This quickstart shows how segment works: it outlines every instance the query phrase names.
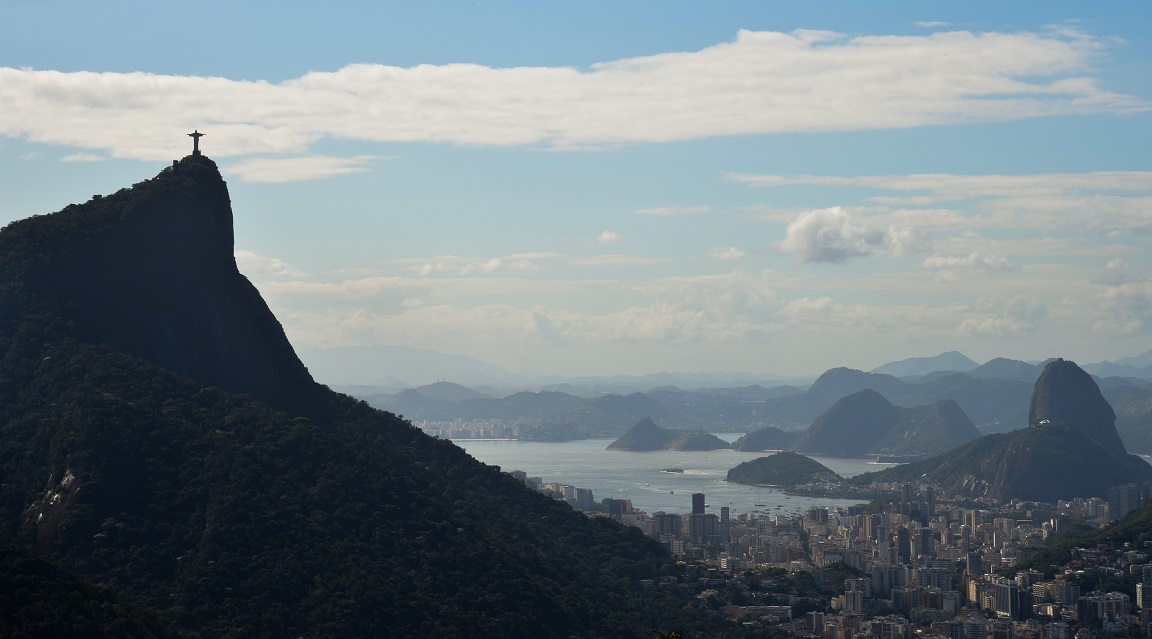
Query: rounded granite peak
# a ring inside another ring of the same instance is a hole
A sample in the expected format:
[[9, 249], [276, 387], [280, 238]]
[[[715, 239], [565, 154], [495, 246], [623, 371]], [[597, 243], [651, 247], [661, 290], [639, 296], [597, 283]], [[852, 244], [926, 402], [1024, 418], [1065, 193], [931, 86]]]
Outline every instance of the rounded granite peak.
[[1115, 428], [1116, 415], [1110, 404], [1104, 399], [1098, 386], [1091, 376], [1074, 362], [1060, 358], [1048, 362], [1035, 384], [1029, 411], [1029, 424], [1034, 427], [1052, 424], [1065, 424], [1080, 430], [1112, 452], [1126, 454], [1126, 449]]

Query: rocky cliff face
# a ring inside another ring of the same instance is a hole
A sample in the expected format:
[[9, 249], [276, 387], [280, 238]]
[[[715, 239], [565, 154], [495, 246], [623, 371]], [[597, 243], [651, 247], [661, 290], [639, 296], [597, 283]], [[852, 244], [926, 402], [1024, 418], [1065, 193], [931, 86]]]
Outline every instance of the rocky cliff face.
[[234, 259], [233, 217], [227, 187], [214, 162], [204, 156], [188, 156], [151, 179], [107, 196], [51, 214], [12, 223], [0, 237], [7, 263], [23, 273], [22, 296], [75, 326], [77, 339], [109, 345], [201, 383], [251, 395], [274, 406], [294, 412], [306, 412], [320, 391], [290, 345], [282, 328], [250, 282], [238, 272]]
[[1036, 381], [1029, 409], [1029, 424], [1034, 426], [1043, 423], [1066, 424], [1083, 432], [1111, 452], [1122, 455], [1128, 453], [1115, 428], [1116, 415], [1112, 407], [1104, 398], [1092, 377], [1073, 362], [1058, 359], [1048, 363]]

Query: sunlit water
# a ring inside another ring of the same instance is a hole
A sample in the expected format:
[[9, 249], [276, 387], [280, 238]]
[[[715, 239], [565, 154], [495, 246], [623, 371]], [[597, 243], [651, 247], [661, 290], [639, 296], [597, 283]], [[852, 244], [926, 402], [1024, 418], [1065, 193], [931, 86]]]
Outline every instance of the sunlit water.
[[[758, 488], [724, 481], [728, 471], [742, 462], [772, 454], [726, 450], [704, 451], [663, 451], [635, 452], [606, 450], [613, 438], [550, 443], [509, 440], [454, 440], [457, 444], [478, 460], [506, 471], [521, 470], [546, 482], [556, 482], [591, 489], [597, 502], [605, 498], [630, 499], [634, 508], [648, 512], [686, 513], [691, 511], [691, 493], [704, 492], [710, 511], [719, 514], [721, 506], [729, 506], [733, 517], [741, 513], [761, 512], [790, 514], [816, 506], [841, 507], [861, 503], [859, 499], [818, 498], [786, 495], [776, 489]], [[866, 459], [845, 459], [811, 456], [844, 478], [886, 468], [892, 465], [871, 463]], [[724, 440], [733, 441], [739, 435], [719, 434]], [[670, 468], [684, 469], [682, 473], [663, 472]]]

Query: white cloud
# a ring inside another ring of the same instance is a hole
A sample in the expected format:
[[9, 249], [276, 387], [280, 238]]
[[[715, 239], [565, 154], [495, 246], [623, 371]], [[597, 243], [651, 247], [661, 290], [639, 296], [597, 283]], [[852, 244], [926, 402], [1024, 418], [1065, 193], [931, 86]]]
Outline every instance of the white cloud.
[[106, 160], [106, 157], [89, 153], [77, 153], [68, 155], [61, 158], [61, 162], [98, 162]]
[[745, 255], [745, 252], [735, 247], [727, 246], [729, 247], [718, 247], [712, 250], [710, 254], [709, 254], [712, 259], [720, 261], [730, 261], [742, 259]]
[[428, 258], [417, 258], [391, 261], [392, 263], [402, 265], [403, 270], [416, 273], [422, 276], [441, 275], [463, 276], [476, 273], [483, 274], [493, 274], [499, 272], [537, 272], [543, 269], [537, 262], [561, 258], [559, 254], [543, 252], [529, 252], [487, 258], [452, 256], [439, 256]]
[[865, 225], [859, 225], [853, 222], [848, 212], [839, 207], [804, 212], [788, 225], [785, 238], [780, 244], [780, 250], [794, 254], [803, 262], [819, 262], [842, 263], [852, 258], [870, 255], [883, 244], [884, 236], [883, 230]]
[[1000, 338], [1013, 336], [1031, 331], [1048, 318], [1048, 310], [1045, 304], [1021, 295], [1016, 295], [1005, 298], [999, 297], [981, 298], [971, 309], [970, 316], [959, 323], [956, 330], [961, 334], [972, 337], [989, 337]]
[[277, 258], [263, 256], [247, 250], [236, 250], [234, 254], [238, 268], [241, 272], [249, 275], [282, 276], [298, 278], [307, 276], [305, 272]]
[[[314, 72], [281, 83], [142, 73], [102, 73], [0, 68], [0, 135], [23, 137], [33, 142], [102, 150], [113, 157], [163, 161], [188, 152], [183, 132], [196, 127], [208, 133], [201, 147], [212, 156], [304, 154], [321, 138], [382, 142], [436, 142], [471, 145], [547, 145], [563, 149], [643, 142], [664, 142], [720, 136], [782, 132], [898, 128], [1087, 113], [1124, 113], [1149, 109], [1147, 101], [1102, 90], [1091, 75], [1093, 59], [1115, 43], [1066, 29], [1041, 33], [973, 33], [961, 31], [915, 36], [849, 36], [825, 31], [739, 32], [734, 40], [692, 52], [675, 52], [599, 63], [585, 69], [558, 67], [493, 68], [472, 64], [424, 65], [407, 68], [357, 63], [332, 72]], [[353, 168], [329, 165], [328, 171], [344, 172]], [[252, 167], [245, 175], [268, 176]]]
[[595, 241], [599, 245], [604, 246], [614, 244], [619, 242], [623, 239], [620, 234], [612, 231], [604, 231], [598, 235]]
[[235, 173], [246, 182], [280, 183], [329, 178], [334, 176], [367, 171], [366, 164], [376, 158], [368, 156], [346, 158], [321, 156], [287, 158], [253, 158], [223, 168], [224, 173]]
[[868, 256], [881, 251], [897, 254], [923, 252], [930, 249], [931, 237], [927, 232], [916, 228], [891, 226], [884, 228], [867, 219], [858, 220], [840, 206], [802, 212], [786, 227], [786, 237], [779, 245], [780, 250], [794, 254], [804, 263], [842, 263], [853, 258]]
[[1108, 262], [1103, 272], [1096, 275], [1091, 281], [1096, 285], [1092, 295], [1097, 303], [1100, 316], [1093, 324], [1093, 330], [1099, 333], [1121, 336], [1128, 336], [1144, 334], [1152, 330], [1152, 323], [1147, 318], [1152, 317], [1152, 277], [1135, 269], [1128, 261], [1122, 258], [1116, 258]]

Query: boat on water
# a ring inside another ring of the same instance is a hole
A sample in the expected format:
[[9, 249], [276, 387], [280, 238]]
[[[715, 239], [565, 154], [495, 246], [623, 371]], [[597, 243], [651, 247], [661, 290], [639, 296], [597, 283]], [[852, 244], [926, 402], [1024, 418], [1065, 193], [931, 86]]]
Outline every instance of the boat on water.
[[681, 474], [685, 472], [683, 468], [666, 468], [661, 470], [661, 472], [670, 473], [677, 473]]

